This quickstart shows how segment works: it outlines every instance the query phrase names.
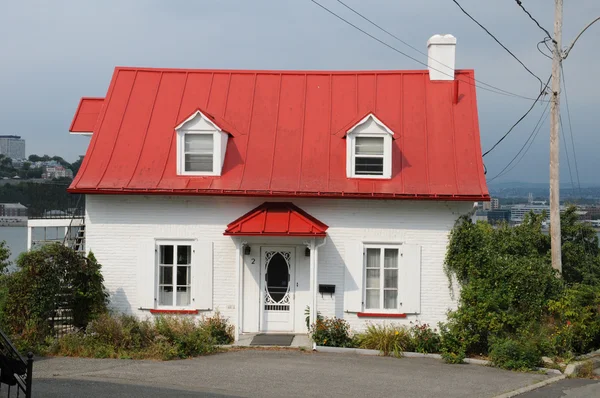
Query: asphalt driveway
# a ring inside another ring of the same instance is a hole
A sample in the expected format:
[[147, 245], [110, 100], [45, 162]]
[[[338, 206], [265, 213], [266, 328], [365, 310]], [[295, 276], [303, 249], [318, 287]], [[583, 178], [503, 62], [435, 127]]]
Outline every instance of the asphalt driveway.
[[315, 396], [340, 397], [357, 396], [432, 397], [491, 397], [550, 378], [543, 374], [511, 372], [477, 365], [447, 365], [438, 360], [421, 358], [391, 358], [289, 351], [244, 350], [191, 359], [166, 362], [100, 359], [48, 358], [37, 360], [34, 366], [34, 397], [127, 397], [136, 396], [153, 397], [178, 396], [241, 397], [298, 397]]

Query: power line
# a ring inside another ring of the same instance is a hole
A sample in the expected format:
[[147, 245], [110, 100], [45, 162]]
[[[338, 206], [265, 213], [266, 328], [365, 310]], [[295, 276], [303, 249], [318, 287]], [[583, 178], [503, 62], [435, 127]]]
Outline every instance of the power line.
[[552, 59], [552, 57], [543, 52], [544, 51], [540, 49], [540, 44], [544, 43], [545, 45], [545, 40], [548, 38], [545, 38], [545, 39], [539, 42], [538, 42], [536, 46], [538, 50], [541, 54], [547, 58]]
[[[424, 66], [437, 71], [447, 76], [453, 77], [446, 72], [427, 65], [427, 64], [405, 53], [364, 30], [332, 11], [315, 0], [309, 0], [332, 15], [349, 25], [376, 41], [394, 51]], [[473, 83], [468, 80], [456, 79], [460, 81], [474, 86], [483, 90], [489, 91], [497, 94], [537, 101], [540, 98], [536, 99], [509, 92], [492, 86], [494, 89], [483, 87]]]
[[[442, 66], [450, 69], [454, 69], [453, 68], [431, 57], [426, 53], [422, 51], [417, 48], [399, 37], [362, 14], [358, 11], [340, 0], [335, 0], [349, 10], [361, 18], [393, 38], [398, 41], [415, 51], [431, 60], [436, 62]], [[472, 79], [478, 83], [503, 92], [507, 94], [515, 95], [514, 93], [504, 90], [489, 84], [477, 79]]]
[[561, 64], [561, 72], [565, 97], [565, 101], [567, 113], [569, 129], [571, 138], [572, 149], [577, 180], [578, 185], [578, 189], [581, 197], [581, 187], [578, 169], [578, 165], [575, 147], [571, 119], [570, 110], [569, 106], [568, 99], [566, 84], [565, 75], [562, 63]]
[[575, 191], [575, 186], [573, 181], [573, 177], [570, 163], [569, 154], [569, 153], [565, 136], [565, 132], [562, 119], [562, 109], [559, 115], [560, 130], [565, 148], [565, 152], [567, 161], [568, 168], [571, 184], [573, 191]]
[[457, 0], [452, 0], [460, 9], [460, 10], [479, 26], [491, 37], [505, 50], [516, 60], [533, 76], [540, 82], [541, 86], [541, 90], [543, 90], [543, 83], [541, 79], [527, 67], [524, 63], [501, 42], [486, 28], [466, 11], [458, 2]]
[[[546, 113], [549, 107], [549, 102], [548, 102], [541, 115], [529, 136], [525, 142], [517, 153], [505, 167], [497, 174], [493, 177], [486, 181], [489, 183], [497, 178], [506, 174], [516, 167], [519, 163], [524, 157], [529, 150], [536, 138], [543, 125], [543, 120], [547, 119], [548, 115]], [[518, 160], [513, 164], [517, 158], [522, 152], [522, 154]], [[546, 115], [546, 118], [543, 116]]]
[[[498, 146], [512, 131], [527, 115], [531, 112], [535, 105], [545, 92], [545, 91], [542, 91], [534, 101], [531, 106], [510, 128], [493, 146], [482, 155], [482, 157], [484, 157]], [[545, 87], [544, 86], [544, 90], [548, 86], [550, 79], [550, 77], [549, 77]]]
[[542, 27], [536, 19], [527, 11], [523, 5], [521, 0], [515, 0], [516, 2], [529, 17], [532, 21], [536, 23], [536, 24], [540, 29], [546, 33], [547, 37], [553, 41], [556, 45], [556, 41], [552, 38], [552, 36], [549, 32], [549, 31]]

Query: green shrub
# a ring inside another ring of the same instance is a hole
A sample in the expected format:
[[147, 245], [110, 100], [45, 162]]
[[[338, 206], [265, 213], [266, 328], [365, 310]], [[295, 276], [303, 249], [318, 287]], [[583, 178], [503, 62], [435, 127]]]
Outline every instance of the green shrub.
[[440, 352], [440, 337], [436, 329], [431, 329], [428, 324], [423, 324], [417, 323], [411, 327], [410, 331], [410, 335], [412, 340], [412, 346], [415, 351], [421, 353], [436, 353]]
[[329, 318], [325, 317], [322, 319], [317, 321], [311, 328], [311, 338], [318, 346], [345, 347], [355, 347], [357, 344], [351, 335], [349, 325], [344, 319], [336, 318]]
[[174, 317], [156, 317], [155, 324], [156, 332], [165, 337], [166, 341], [174, 345], [178, 357], [183, 358], [211, 353], [215, 351], [215, 342], [208, 329], [197, 323], [192, 318]]
[[455, 364], [463, 363], [463, 361], [466, 356], [464, 338], [459, 331], [449, 328], [447, 324], [439, 323], [440, 339], [440, 353], [443, 359], [446, 363]]
[[511, 338], [498, 338], [491, 340], [490, 353], [490, 359], [494, 365], [505, 369], [514, 370], [531, 370], [541, 364], [541, 354], [534, 342], [523, 340], [519, 340]]
[[228, 323], [227, 319], [221, 316], [219, 312], [215, 312], [213, 316], [203, 318], [203, 327], [207, 329], [209, 333], [215, 341], [215, 344], [224, 345], [233, 343], [234, 339], [234, 326]]
[[406, 327], [393, 325], [370, 324], [365, 332], [357, 336], [358, 343], [360, 348], [373, 349], [378, 350], [385, 356], [390, 356], [400, 357], [403, 351], [408, 351], [412, 349], [410, 332]]
[[554, 354], [565, 357], [586, 353], [600, 346], [600, 288], [594, 286], [580, 285], [575, 285], [565, 290], [558, 299], [549, 301], [548, 307], [551, 313], [554, 328], [554, 332], [551, 336], [554, 350]]

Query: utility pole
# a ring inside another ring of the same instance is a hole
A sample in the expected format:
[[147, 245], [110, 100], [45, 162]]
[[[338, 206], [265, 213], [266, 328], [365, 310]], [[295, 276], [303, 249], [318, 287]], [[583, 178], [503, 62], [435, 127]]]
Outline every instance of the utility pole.
[[562, 32], [563, 0], [555, 0], [554, 43], [552, 65], [552, 75], [550, 113], [551, 118], [550, 123], [550, 209], [551, 257], [552, 267], [562, 274], [561, 243], [560, 200], [559, 191], [560, 187], [559, 178], [559, 117], [560, 83], [560, 67], [563, 57], [561, 44]]

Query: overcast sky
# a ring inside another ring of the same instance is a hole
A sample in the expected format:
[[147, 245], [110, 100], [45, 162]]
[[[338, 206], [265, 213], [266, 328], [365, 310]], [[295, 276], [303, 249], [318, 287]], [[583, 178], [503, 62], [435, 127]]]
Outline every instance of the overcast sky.
[[[68, 0], [0, 0], [0, 134], [19, 134], [27, 140], [27, 153], [61, 155], [71, 162], [85, 152], [89, 138], [69, 136], [68, 129], [80, 96], [105, 96], [115, 65], [183, 68], [278, 69], [422, 69], [421, 65], [385, 47], [327, 13], [309, 0]], [[451, 33], [457, 37], [457, 67], [475, 69], [477, 80], [529, 97], [535, 97], [539, 91], [539, 82], [529, 74], [481, 29], [465, 16], [451, 0], [404, 1], [400, 0], [345, 0], [345, 2], [407, 42], [425, 52], [428, 37], [437, 33]], [[597, 174], [600, 169], [600, 130], [598, 120], [600, 109], [600, 22], [584, 34], [564, 64], [578, 166], [582, 183], [600, 183]], [[551, 61], [539, 53], [535, 46], [545, 35], [512, 0], [460, 0], [462, 6], [491, 31], [531, 69], [544, 80], [550, 75]], [[498, 95], [478, 89], [479, 116], [483, 151], [487, 150], [531, 106], [531, 101]], [[549, 126], [547, 119], [534, 143], [520, 163], [509, 173], [496, 180], [542, 182], [548, 179]], [[497, 149], [485, 158], [489, 177], [496, 175], [521, 148], [543, 111], [545, 104], [537, 104], [531, 113]], [[584, 25], [600, 14], [600, 0], [567, 0], [564, 9], [563, 43], [566, 47]], [[426, 63], [426, 58], [360, 20], [335, 0], [318, 1], [401, 50]], [[523, 0], [524, 6], [552, 33], [554, 8], [552, 0]], [[563, 142], [561, 138], [561, 177], [563, 182], [570, 182]], [[564, 113], [565, 130], [569, 124]], [[567, 140], [571, 151], [570, 134]]]

